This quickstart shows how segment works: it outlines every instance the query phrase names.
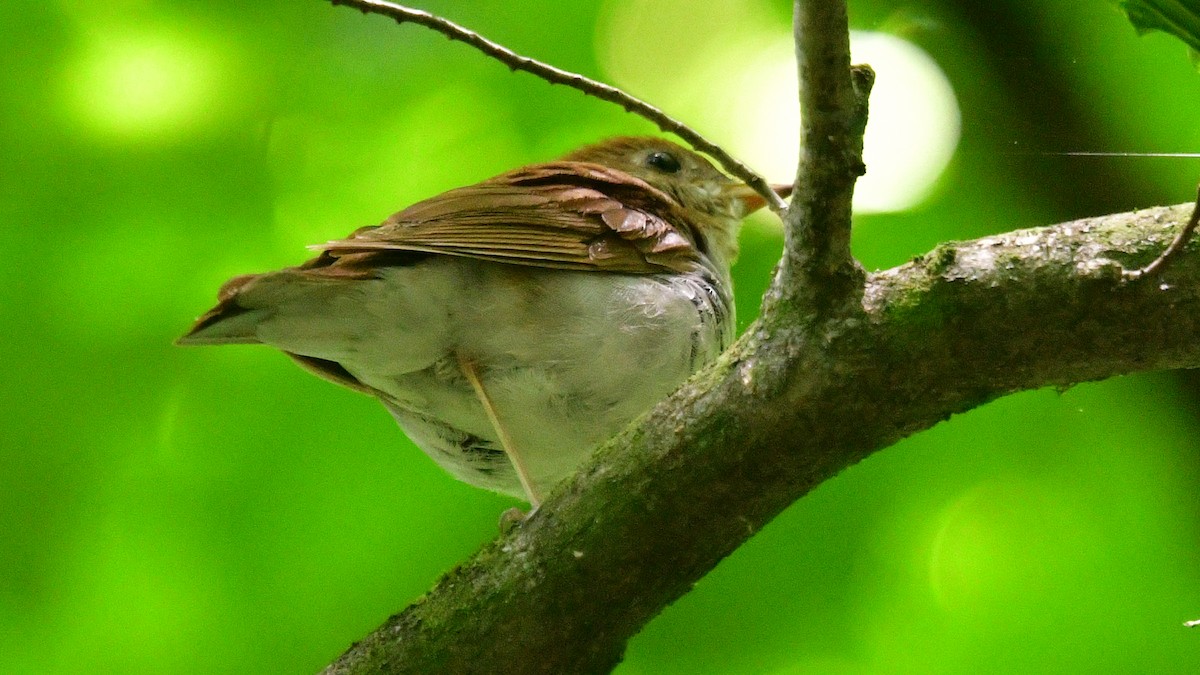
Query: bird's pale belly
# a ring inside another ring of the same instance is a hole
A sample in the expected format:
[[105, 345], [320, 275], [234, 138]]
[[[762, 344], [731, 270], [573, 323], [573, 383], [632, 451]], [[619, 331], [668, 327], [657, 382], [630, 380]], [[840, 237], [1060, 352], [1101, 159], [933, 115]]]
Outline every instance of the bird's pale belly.
[[[437, 355], [420, 368], [400, 367], [392, 356], [376, 362], [363, 355], [395, 353], [383, 346], [364, 344], [341, 363], [358, 379], [385, 394], [380, 397], [410, 438], [443, 468], [467, 483], [517, 496], [524, 494], [495, 430], [460, 365], [461, 358], [471, 361], [513, 446], [524, 457], [530, 478], [543, 493], [573, 471], [592, 449], [679, 386], [692, 372], [719, 353], [730, 337], [732, 307], [701, 275], [661, 277], [558, 271], [443, 259], [439, 265], [471, 266], [466, 283], [448, 282], [445, 288], [430, 287], [423, 310], [427, 324], [421, 333], [451, 336], [444, 345], [418, 345], [418, 350]], [[386, 284], [406, 283], [402, 267]], [[386, 341], [389, 330], [369, 331]], [[376, 306], [372, 316], [388, 316]], [[380, 298], [394, 295], [381, 289]]]
[[[590, 450], [671, 391], [689, 375], [685, 368], [644, 374], [638, 382], [630, 381], [622, 400], [615, 394], [572, 385], [556, 373], [533, 366], [486, 370], [482, 373], [484, 384], [492, 395], [493, 405], [513, 444], [525, 459], [534, 483], [543, 493], [582, 462]], [[457, 478], [478, 486], [523, 497], [523, 490], [496, 434], [469, 384], [465, 380], [432, 382], [425, 372], [402, 378], [394, 390], [425, 401], [423, 406], [384, 402], [409, 437], [434, 460]]]

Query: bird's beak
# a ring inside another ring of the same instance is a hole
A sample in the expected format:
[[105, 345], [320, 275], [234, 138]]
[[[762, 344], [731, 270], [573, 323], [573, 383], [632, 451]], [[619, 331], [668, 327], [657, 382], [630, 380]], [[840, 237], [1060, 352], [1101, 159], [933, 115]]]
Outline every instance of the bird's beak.
[[[743, 183], [733, 183], [722, 189], [722, 196], [740, 203], [742, 207], [742, 216], [747, 215], [765, 206], [767, 202], [765, 198], [748, 185]], [[781, 197], [786, 198], [792, 193], [793, 185], [789, 184], [772, 184], [771, 189]]]

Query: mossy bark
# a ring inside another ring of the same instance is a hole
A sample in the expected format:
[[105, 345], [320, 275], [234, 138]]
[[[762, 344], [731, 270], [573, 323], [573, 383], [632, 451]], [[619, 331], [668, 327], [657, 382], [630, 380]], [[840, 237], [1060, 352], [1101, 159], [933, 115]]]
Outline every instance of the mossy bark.
[[603, 448], [575, 479], [559, 487], [538, 512], [444, 577], [430, 593], [348, 651], [328, 672], [563, 673], [607, 672], [618, 662], [628, 638], [785, 507], [846, 467], [908, 435], [1006, 393], [1043, 386], [1059, 386], [1139, 371], [1200, 366], [1200, 247], [1191, 244], [1161, 277], [1125, 281], [1121, 269], [1152, 260], [1188, 218], [1190, 205], [1095, 218], [942, 246], [906, 265], [868, 276], [860, 312], [819, 322], [780, 313], [756, 324], [717, 362]]

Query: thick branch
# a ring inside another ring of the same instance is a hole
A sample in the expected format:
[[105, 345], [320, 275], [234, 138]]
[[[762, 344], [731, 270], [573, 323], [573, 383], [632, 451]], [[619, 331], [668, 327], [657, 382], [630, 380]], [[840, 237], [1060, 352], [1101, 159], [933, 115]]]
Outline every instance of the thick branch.
[[327, 672], [578, 673], [605, 672], [618, 662], [628, 638], [785, 507], [844, 468], [910, 434], [1006, 393], [1048, 385], [1062, 385], [1138, 371], [1200, 366], [1200, 244], [1190, 243], [1157, 279], [1126, 282], [1121, 269], [1153, 261], [1187, 219], [1191, 205], [1103, 217], [943, 246], [907, 265], [869, 277], [859, 316], [824, 322], [823, 333], [798, 341], [792, 332], [757, 323], [725, 356], [603, 449], [575, 479], [559, 487], [536, 514], [448, 575], [426, 596], [351, 649]]
[[514, 70], [527, 72], [552, 84], [560, 84], [577, 90], [585, 94], [619, 105], [628, 112], [638, 115], [658, 126], [662, 131], [676, 135], [697, 150], [711, 156], [725, 169], [750, 186], [765, 199], [768, 206], [777, 213], [785, 213], [787, 206], [766, 180], [746, 165], [681, 121], [670, 116], [660, 109], [619, 89], [579, 74], [564, 70], [518, 53], [467, 28], [434, 14], [381, 0], [330, 0], [331, 4], [352, 6], [365, 13], [373, 13], [390, 17], [398, 23], [414, 23], [438, 32], [450, 39], [469, 45]]

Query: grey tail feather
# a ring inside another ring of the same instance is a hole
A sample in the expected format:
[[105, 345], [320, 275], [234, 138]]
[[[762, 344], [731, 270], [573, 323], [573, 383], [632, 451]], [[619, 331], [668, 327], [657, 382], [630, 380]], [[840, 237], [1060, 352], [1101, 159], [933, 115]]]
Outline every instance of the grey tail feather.
[[176, 340], [174, 344], [185, 346], [235, 344], [261, 344], [255, 332], [258, 325], [264, 317], [264, 310], [253, 310], [242, 307], [231, 298], [222, 302], [198, 319], [192, 328], [184, 335]]

